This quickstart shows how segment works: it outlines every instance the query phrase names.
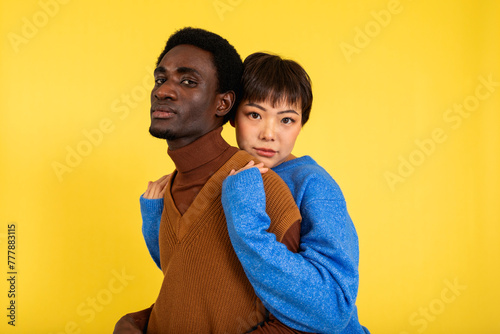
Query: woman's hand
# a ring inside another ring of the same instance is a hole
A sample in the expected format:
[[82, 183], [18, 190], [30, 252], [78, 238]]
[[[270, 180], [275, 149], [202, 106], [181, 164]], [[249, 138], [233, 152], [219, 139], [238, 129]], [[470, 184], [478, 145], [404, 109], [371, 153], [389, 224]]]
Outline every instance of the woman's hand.
[[163, 176], [161, 178], [153, 182], [151, 180], [148, 184], [147, 190], [146, 191], [143, 196], [146, 199], [156, 199], [163, 198], [166, 190], [166, 186], [170, 177], [171, 174]]
[[229, 172], [229, 176], [234, 175], [240, 172], [254, 167], [258, 168], [261, 174], [267, 173], [266, 172], [270, 169], [266, 167], [264, 167], [264, 163], [259, 163], [255, 165], [255, 163], [252, 159], [252, 161], [249, 161], [247, 165], [240, 169], [236, 171], [237, 170], [232, 169], [230, 173]]

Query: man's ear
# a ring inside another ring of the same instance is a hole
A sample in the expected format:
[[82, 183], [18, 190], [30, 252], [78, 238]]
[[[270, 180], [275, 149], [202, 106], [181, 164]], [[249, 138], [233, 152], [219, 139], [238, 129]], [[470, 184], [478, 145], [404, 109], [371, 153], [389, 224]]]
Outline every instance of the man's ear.
[[218, 95], [218, 102], [216, 111], [216, 115], [220, 117], [222, 117], [226, 115], [231, 109], [234, 104], [235, 100], [235, 93], [232, 91], [227, 91], [229, 92], [222, 93]]

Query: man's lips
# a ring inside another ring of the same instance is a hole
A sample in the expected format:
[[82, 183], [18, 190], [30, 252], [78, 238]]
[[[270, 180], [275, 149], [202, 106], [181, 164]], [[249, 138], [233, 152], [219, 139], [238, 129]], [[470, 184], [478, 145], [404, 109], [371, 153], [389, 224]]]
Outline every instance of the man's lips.
[[151, 108], [151, 114], [152, 118], [159, 119], [167, 119], [173, 117], [174, 114], [176, 114], [176, 112], [170, 108], [163, 106], [159, 106]]
[[254, 148], [256, 152], [259, 156], [267, 157], [269, 158], [274, 156], [277, 152], [271, 149], [265, 148]]

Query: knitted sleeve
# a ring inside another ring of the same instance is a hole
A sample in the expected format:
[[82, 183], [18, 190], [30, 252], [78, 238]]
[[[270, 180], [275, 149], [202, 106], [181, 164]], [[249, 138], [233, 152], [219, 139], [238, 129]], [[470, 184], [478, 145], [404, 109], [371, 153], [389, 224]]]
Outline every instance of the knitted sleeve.
[[140, 195], [140, 206], [143, 223], [142, 224], [142, 232], [148, 249], [152, 258], [158, 267], [161, 270], [159, 244], [159, 231], [162, 213], [164, 205], [164, 198], [154, 199], [147, 199]]
[[357, 312], [355, 304], [358, 285], [358, 253], [357, 236], [343, 199], [338, 197], [339, 189], [334, 189], [337, 184], [314, 177], [307, 179], [304, 184], [300, 208], [302, 217], [300, 253], [292, 253], [271, 234], [266, 231], [270, 221], [264, 211], [265, 195], [261, 178], [257, 169], [252, 168], [227, 178], [223, 186], [223, 205], [226, 216], [230, 238], [237, 255], [253, 287], [267, 309], [286, 325], [303, 331], [328, 333], [342, 331], [348, 324], [352, 314]]

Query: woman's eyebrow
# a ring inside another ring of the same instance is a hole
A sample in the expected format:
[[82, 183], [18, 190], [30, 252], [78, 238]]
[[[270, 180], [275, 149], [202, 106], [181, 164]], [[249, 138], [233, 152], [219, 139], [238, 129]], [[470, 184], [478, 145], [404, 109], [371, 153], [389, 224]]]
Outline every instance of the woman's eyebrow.
[[262, 110], [263, 111], [267, 111], [264, 107], [258, 104], [254, 103], [248, 103], [245, 105], [250, 106], [252, 106]]
[[278, 114], [291, 113], [295, 113], [293, 114], [299, 115], [298, 112], [292, 109], [288, 110], [279, 111]]
[[[262, 110], [263, 111], [267, 112], [267, 109], [260, 105], [256, 103], [248, 103], [245, 105], [250, 106], [252, 106]], [[278, 112], [277, 114], [292, 113], [298, 115], [300, 114], [296, 111], [292, 109], [288, 109], [290, 110], [283, 110]]]

